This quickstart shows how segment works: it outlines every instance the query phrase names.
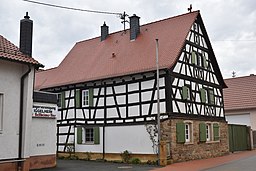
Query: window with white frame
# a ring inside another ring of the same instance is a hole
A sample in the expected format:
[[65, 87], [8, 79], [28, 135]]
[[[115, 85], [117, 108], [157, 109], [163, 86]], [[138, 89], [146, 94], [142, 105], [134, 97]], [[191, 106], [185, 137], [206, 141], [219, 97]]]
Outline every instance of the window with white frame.
[[89, 90], [82, 90], [82, 106], [85, 107], [89, 106]]
[[87, 145], [98, 144], [100, 143], [100, 132], [99, 127], [90, 128], [86, 127], [77, 127], [77, 144], [83, 144]]
[[190, 123], [185, 123], [185, 142], [187, 143], [192, 142], [192, 124]]
[[176, 123], [176, 137], [177, 143], [189, 143], [187, 144], [193, 143], [193, 125], [192, 121], [183, 121], [185, 122], [180, 122]]
[[0, 94], [0, 131], [4, 130], [3, 129], [3, 114], [4, 100], [4, 96], [1, 92]]
[[84, 142], [82, 143], [93, 144], [94, 142], [94, 129], [92, 128], [84, 128], [83, 131], [83, 135], [84, 137], [83, 138]]
[[206, 126], [206, 141], [211, 141], [212, 134], [212, 130], [211, 132], [212, 128], [212, 125], [209, 123], [207, 123]]

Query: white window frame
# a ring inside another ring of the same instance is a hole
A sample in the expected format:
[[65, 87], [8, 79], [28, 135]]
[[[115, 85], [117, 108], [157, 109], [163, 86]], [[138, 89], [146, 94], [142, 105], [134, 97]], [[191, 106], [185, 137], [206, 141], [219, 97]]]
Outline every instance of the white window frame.
[[185, 123], [185, 141], [186, 143], [191, 141], [191, 137], [190, 133], [191, 129], [190, 128], [190, 124], [189, 123]]
[[88, 107], [89, 105], [89, 89], [85, 89], [87, 90], [82, 90], [82, 107]]
[[0, 93], [0, 133], [2, 133], [3, 129], [3, 121], [4, 107], [4, 94], [2, 93]]
[[208, 142], [212, 141], [212, 136], [213, 132], [212, 131], [212, 126], [214, 126], [210, 123], [206, 123], [206, 142]]
[[193, 125], [192, 121], [184, 121], [185, 127], [185, 144], [189, 144], [193, 143]]
[[[83, 127], [82, 130], [82, 143], [85, 144], [94, 144], [94, 128]], [[87, 133], [90, 129], [91, 132], [89, 132], [93, 135], [91, 137], [87, 137]], [[91, 141], [88, 141], [87, 138], [91, 139]]]

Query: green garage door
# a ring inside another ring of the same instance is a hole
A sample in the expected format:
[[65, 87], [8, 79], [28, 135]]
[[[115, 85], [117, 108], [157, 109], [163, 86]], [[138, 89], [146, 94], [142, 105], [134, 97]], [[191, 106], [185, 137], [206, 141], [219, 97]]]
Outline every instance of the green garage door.
[[230, 152], [238, 151], [242, 151], [250, 149], [249, 148], [249, 134], [248, 129], [246, 125], [238, 125], [230, 124], [228, 125], [229, 131], [229, 144]]

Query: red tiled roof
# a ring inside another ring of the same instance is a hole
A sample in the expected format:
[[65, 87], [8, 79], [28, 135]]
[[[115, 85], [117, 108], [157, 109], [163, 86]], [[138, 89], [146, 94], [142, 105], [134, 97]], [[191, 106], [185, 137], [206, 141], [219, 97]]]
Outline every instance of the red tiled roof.
[[1, 35], [0, 36], [0, 59], [9, 60], [17, 62], [27, 63], [42, 67], [43, 65], [41, 64], [37, 61], [31, 57], [28, 56], [23, 54], [23, 53], [19, 51], [19, 48], [5, 38]]
[[39, 89], [61, 86], [101, 79], [130, 74], [155, 70], [156, 69], [155, 54], [155, 38], [159, 39], [159, 64], [160, 68], [171, 68], [179, 56], [181, 50], [192, 25], [199, 14], [199, 10], [195, 12], [189, 13], [159, 21], [147, 24], [141, 26], [139, 35], [135, 41], [130, 41], [130, 32], [128, 29], [126, 32], [122, 31], [110, 34], [107, 39], [101, 42], [99, 37], [79, 42], [75, 44], [75, 45], [57, 68], [49, 71], [44, 71], [36, 73], [36, 88]]
[[226, 111], [230, 110], [234, 110], [247, 109], [256, 108], [256, 76], [254, 75], [250, 75], [252, 76], [241, 77], [226, 79], [225, 80], [226, 85], [227, 83], [228, 88], [224, 89], [224, 107]]

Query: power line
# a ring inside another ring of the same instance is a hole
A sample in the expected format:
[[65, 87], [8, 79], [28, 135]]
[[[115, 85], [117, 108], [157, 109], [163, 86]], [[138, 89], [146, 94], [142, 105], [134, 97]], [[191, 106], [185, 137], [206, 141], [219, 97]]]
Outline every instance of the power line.
[[232, 40], [212, 40], [210, 41], [217, 42], [229, 42], [227, 41], [234, 42], [255, 42], [256, 40], [251, 39], [245, 40], [247, 39], [241, 40], [243, 39], [236, 39]]
[[119, 15], [117, 16], [122, 17], [123, 14], [121, 13], [110, 12], [102, 11], [92, 10], [82, 9], [70, 7], [57, 5], [53, 4], [45, 3], [36, 1], [28, 0], [22, 0], [30, 3], [32, 3], [40, 5], [48, 6], [52, 7], [65, 9], [70, 10], [80, 11], [85, 12], [95, 13], [102, 14], [115, 15]]

